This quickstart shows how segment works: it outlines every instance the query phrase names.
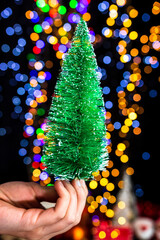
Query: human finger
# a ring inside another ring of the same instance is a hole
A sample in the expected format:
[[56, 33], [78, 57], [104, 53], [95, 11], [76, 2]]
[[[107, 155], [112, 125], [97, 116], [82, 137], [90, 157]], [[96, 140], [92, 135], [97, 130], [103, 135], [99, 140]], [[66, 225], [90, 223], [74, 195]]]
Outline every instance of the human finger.
[[[33, 238], [40, 239], [46, 237], [50, 232], [50, 226], [54, 227], [61, 219], [63, 219], [67, 211], [69, 205], [70, 199], [70, 195], [62, 182], [63, 181], [56, 181], [55, 184], [55, 189], [59, 197], [57, 201], [56, 205], [54, 208], [50, 208], [46, 210], [36, 211], [36, 209], [32, 209], [26, 210], [21, 221], [21, 225], [25, 226], [25, 229], [27, 236], [28, 239], [35, 239]], [[52, 230], [56, 232], [56, 229]]]
[[52, 236], [56, 231], [56, 235], [60, 234], [61, 232], [65, 232], [65, 229], [69, 227], [70, 229], [73, 226], [75, 221], [76, 221], [77, 207], [77, 195], [75, 190], [71, 183], [68, 181], [63, 181], [63, 183], [68, 192], [69, 192], [70, 196], [70, 200], [68, 208], [66, 213], [63, 219], [60, 220], [60, 221], [53, 225], [53, 224], [46, 227], [45, 228], [45, 232]]
[[76, 191], [77, 195], [78, 204], [77, 205], [77, 213], [76, 220], [75, 224], [78, 224], [80, 222], [82, 214], [83, 211], [86, 203], [86, 199], [88, 192], [86, 185], [84, 181], [85, 180], [80, 180], [81, 188], [79, 188], [76, 181], [78, 180], [74, 180], [73, 179], [72, 184], [74, 187]]
[[[75, 191], [74, 194], [78, 195], [76, 196], [77, 200], [77, 204], [76, 211], [74, 211], [76, 215], [74, 217], [73, 208], [72, 210], [73, 205], [72, 204], [68, 204], [71, 206], [68, 210], [64, 219], [55, 225], [54, 224], [54, 228], [56, 229], [56, 232], [53, 232], [53, 228], [52, 227], [52, 231], [49, 235], [49, 239], [50, 238], [54, 236], [53, 234], [58, 235], [63, 233], [69, 230], [74, 226], [79, 223], [80, 219], [81, 219], [81, 215], [83, 211], [85, 205], [86, 199], [86, 193], [82, 186], [80, 181], [78, 180], [73, 180], [72, 185], [71, 185]], [[66, 226], [66, 227], [63, 226], [67, 225]], [[73, 192], [72, 195], [73, 196]]]
[[46, 210], [41, 214], [37, 220], [38, 225], [42, 225], [41, 226], [53, 224], [55, 222], [59, 221], [64, 218], [65, 215], [67, 211], [70, 200], [70, 195], [69, 193], [62, 182], [62, 181], [57, 180], [55, 183], [55, 189], [59, 197], [57, 200], [56, 204], [54, 208], [50, 208]]

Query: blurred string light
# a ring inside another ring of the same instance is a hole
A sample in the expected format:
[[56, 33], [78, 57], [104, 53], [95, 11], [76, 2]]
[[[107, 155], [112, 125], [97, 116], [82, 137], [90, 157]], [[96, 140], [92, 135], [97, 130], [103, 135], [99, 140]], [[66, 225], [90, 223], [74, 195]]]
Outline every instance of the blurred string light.
[[[132, 29], [132, 22], [138, 17], [139, 13], [132, 5], [126, 6], [126, 13], [121, 13], [120, 7], [125, 6], [126, 2], [124, 1], [117, 1], [113, 4], [109, 1], [104, 1], [98, 4], [98, 10], [104, 14], [108, 15], [106, 22], [107, 25], [102, 28], [102, 35], [107, 38], [117, 39], [119, 40], [116, 48], [120, 61], [116, 63], [116, 67], [120, 70], [124, 69], [123, 78], [116, 90], [117, 91], [119, 111], [121, 122], [115, 122], [114, 124], [111, 122], [112, 116], [111, 112], [113, 104], [110, 100], [105, 103], [107, 110], [106, 116], [108, 145], [108, 151], [112, 153], [112, 144], [110, 140], [112, 132], [118, 130], [118, 134], [122, 141], [118, 143], [114, 154], [119, 158], [122, 163], [126, 164], [126, 172], [129, 176], [134, 174], [134, 169], [128, 165], [129, 160], [128, 149], [130, 145], [128, 134], [132, 134], [137, 135], [141, 134], [140, 122], [138, 119], [140, 115], [144, 113], [144, 108], [138, 104], [142, 98], [140, 91], [144, 91], [145, 87], [144, 82], [142, 79], [142, 74], [150, 74], [154, 69], [159, 67], [158, 57], [149, 54], [150, 50], [155, 50], [159, 53], [160, 49], [160, 26], [152, 26], [150, 29], [150, 35], [144, 35]], [[115, 203], [116, 199], [112, 192], [116, 186], [113, 182], [106, 181], [109, 176], [117, 177], [119, 174], [119, 170], [114, 168], [114, 162], [110, 159], [108, 168], [106, 172], [99, 173], [94, 177], [97, 178], [90, 183], [90, 189], [97, 189], [99, 180], [100, 185], [105, 187], [107, 191], [95, 198], [93, 196], [89, 196], [87, 200], [90, 205], [87, 210], [91, 213], [93, 213], [99, 208], [100, 212], [105, 214], [109, 218], [114, 218], [114, 212], [112, 209], [108, 209], [107, 203]], [[159, 14], [160, 7], [160, 3], [156, 2], [153, 4], [152, 13], [155, 15]], [[141, 198], [144, 194], [142, 187], [135, 188], [135, 195]], [[143, 22], [149, 22], [151, 17], [148, 13], [144, 13], [141, 18]], [[104, 64], [108, 65], [113, 60], [107, 55], [102, 58]], [[157, 92], [154, 88], [149, 91], [149, 96], [154, 99], [157, 95]], [[143, 160], [150, 160], [150, 153], [145, 152], [141, 155]], [[138, 42], [140, 47], [141, 43], [142, 45], [141, 49], [137, 48], [129, 48], [131, 42], [134, 47], [134, 41]], [[94, 227], [100, 226], [100, 221], [96, 218], [94, 219], [94, 214], [92, 222]], [[101, 69], [102, 76], [102, 80], [107, 78], [107, 73], [105, 69]], [[103, 87], [103, 94], [110, 94], [110, 88], [108, 87]], [[119, 181], [117, 185], [120, 189], [123, 188], [123, 181]], [[126, 221], [123, 216], [123, 221], [120, 221], [120, 225], [124, 225]], [[106, 237], [104, 236], [99, 236], [100, 240]], [[103, 206], [104, 195], [106, 204]], [[104, 181], [102, 177], [107, 177]], [[120, 202], [117, 207], [121, 207]], [[143, 63], [143, 66], [139, 65]]]
[[[23, 123], [24, 117], [24, 113], [21, 105], [22, 101], [21, 98], [25, 93], [25, 89], [26, 88], [22, 87], [22, 83], [24, 83], [28, 80], [28, 76], [27, 75], [20, 72], [21, 71], [18, 57], [22, 54], [26, 45], [26, 41], [24, 37], [23, 36], [23, 30], [21, 24], [17, 23], [12, 19], [15, 13], [14, 8], [7, 6], [9, 7], [4, 8], [0, 13], [0, 21], [3, 20], [6, 24], [3, 23], [4, 26], [2, 34], [4, 38], [4, 40], [1, 46], [0, 47], [1, 57], [5, 56], [6, 62], [0, 62], [0, 75], [3, 76], [9, 71], [11, 73], [11, 77], [9, 80], [9, 85], [12, 87], [17, 87], [17, 93], [16, 95], [11, 97], [11, 99], [13, 110], [9, 116], [13, 119], [17, 119], [19, 118]], [[3, 136], [11, 132], [11, 129], [7, 127], [4, 127], [0, 129], [0, 135]], [[19, 151], [19, 155], [25, 155], [27, 152], [22, 149]], [[20, 5], [24, 2], [16, 0], [13, 2], [17, 5]], [[4, 101], [3, 100], [3, 98], [1, 94], [0, 96], [0, 102]], [[0, 110], [0, 118], [1, 116], [2, 118], [3, 114]], [[11, 38], [14, 37], [14, 41], [12, 44]], [[0, 90], [3, 90], [1, 86], [0, 85]], [[10, 58], [12, 59], [8, 59], [8, 55]]]

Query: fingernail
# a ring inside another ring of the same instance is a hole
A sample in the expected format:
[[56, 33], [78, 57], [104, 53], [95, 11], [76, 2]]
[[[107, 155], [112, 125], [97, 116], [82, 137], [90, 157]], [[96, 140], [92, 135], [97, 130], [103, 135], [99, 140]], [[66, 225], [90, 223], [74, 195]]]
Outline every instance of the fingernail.
[[82, 179], [80, 180], [82, 185], [85, 186], [85, 181]]
[[77, 180], [76, 183], [78, 187], [81, 187], [81, 184], [79, 180]]
[[62, 186], [64, 186], [61, 180], [58, 180], [59, 184]]

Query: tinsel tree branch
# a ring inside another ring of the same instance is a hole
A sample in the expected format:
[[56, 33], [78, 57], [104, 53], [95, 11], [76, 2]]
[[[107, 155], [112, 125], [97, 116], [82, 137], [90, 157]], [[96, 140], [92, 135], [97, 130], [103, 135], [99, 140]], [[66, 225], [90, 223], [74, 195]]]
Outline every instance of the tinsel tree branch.
[[71, 47], [65, 57], [62, 66], [62, 70], [56, 85], [54, 94], [49, 112], [45, 134], [45, 142], [43, 150], [43, 161], [47, 167], [48, 174], [52, 174], [59, 179], [66, 179], [71, 180], [75, 178], [84, 179], [92, 179], [93, 177], [92, 173], [98, 170], [104, 170], [108, 160], [108, 155], [106, 147], [107, 142], [105, 136], [106, 136], [105, 119], [105, 112], [99, 78], [97, 72], [97, 64], [93, 47], [91, 43], [88, 28], [86, 23], [82, 18], [76, 28]]

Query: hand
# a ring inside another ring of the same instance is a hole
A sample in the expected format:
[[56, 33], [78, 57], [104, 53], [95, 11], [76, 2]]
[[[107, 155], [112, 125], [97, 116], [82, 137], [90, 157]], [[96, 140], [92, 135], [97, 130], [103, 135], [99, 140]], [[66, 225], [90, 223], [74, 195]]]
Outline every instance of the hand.
[[[36, 183], [16, 182], [10, 182], [0, 185], [0, 234], [8, 234], [13, 236], [20, 237], [31, 240], [47, 240], [55, 236], [67, 231], [80, 222], [81, 216], [85, 205], [88, 192], [86, 185], [84, 180], [73, 180], [72, 183], [65, 181], [61, 181], [57, 180], [54, 187], [43, 187]], [[40, 203], [41, 201], [56, 202], [55, 208], [44, 209]]]

